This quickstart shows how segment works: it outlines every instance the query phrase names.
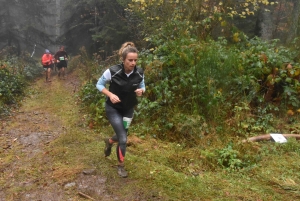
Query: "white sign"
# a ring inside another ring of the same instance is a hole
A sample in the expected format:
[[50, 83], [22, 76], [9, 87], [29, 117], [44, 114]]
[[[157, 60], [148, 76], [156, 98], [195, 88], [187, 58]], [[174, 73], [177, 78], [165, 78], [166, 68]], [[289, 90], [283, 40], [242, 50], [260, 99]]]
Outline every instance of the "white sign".
[[272, 133], [270, 135], [273, 139], [275, 142], [282, 143], [286, 143], [287, 141], [287, 140], [282, 134]]

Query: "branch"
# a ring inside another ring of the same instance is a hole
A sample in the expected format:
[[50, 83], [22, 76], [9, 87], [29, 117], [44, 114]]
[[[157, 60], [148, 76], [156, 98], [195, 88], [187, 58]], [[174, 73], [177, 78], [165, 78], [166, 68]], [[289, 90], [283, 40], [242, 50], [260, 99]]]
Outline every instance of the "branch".
[[81, 192], [78, 192], [79, 195], [83, 197], [91, 200], [95, 200], [95, 199]]
[[[263, 135], [251, 137], [245, 140], [242, 141], [244, 142], [256, 142], [265, 140], [269, 140], [271, 139], [271, 135], [269, 134], [265, 134]], [[295, 140], [300, 140], [300, 134], [281, 134], [285, 137], [288, 138], [293, 137], [297, 139]]]

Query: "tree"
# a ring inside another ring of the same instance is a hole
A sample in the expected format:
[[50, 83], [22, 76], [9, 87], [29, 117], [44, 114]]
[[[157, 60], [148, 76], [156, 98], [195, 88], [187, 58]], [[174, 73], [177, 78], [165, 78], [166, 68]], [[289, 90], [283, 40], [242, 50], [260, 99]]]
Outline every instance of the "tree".
[[291, 0], [291, 3], [293, 7], [291, 14], [291, 20], [290, 31], [288, 33], [287, 41], [288, 43], [292, 42], [293, 39], [297, 37], [297, 35], [299, 24], [299, 18], [300, 8], [300, 4], [299, 0]]
[[[248, 16], [252, 16], [259, 10], [261, 6], [266, 6], [270, 7], [276, 4], [275, 2], [264, 0], [249, 0], [245, 1], [240, 0], [236, 1], [212, 0], [187, 0], [183, 1], [153, 0], [149, 1], [141, 0], [133, 0], [128, 6], [131, 11], [138, 14], [143, 20], [141, 25], [145, 30], [145, 34], [149, 34], [154, 33], [162, 27], [166, 23], [174, 21], [179, 21], [187, 23], [186, 29], [193, 27], [191, 34], [197, 35], [199, 39], [205, 39], [212, 36], [213, 31], [221, 26], [228, 26], [230, 21], [234, 18], [238, 17], [241, 18], [247, 18]], [[218, 35], [221, 36], [222, 32]]]
[[68, 48], [74, 51], [78, 51], [80, 47], [87, 46], [87, 50], [90, 52], [101, 52], [101, 56], [104, 58], [112, 54], [113, 51], [119, 48], [121, 44], [127, 40], [133, 40], [125, 15], [124, 8], [117, 0], [69, 0], [67, 3], [67, 19], [62, 25], [66, 27], [66, 31], [59, 40], [68, 46]]
[[264, 40], [269, 40], [273, 39], [273, 34], [275, 30], [273, 15], [273, 9], [275, 8], [268, 5], [262, 5], [259, 10], [258, 19], [258, 26], [259, 31], [258, 35]]
[[45, 46], [46, 41], [51, 41], [50, 35], [44, 32], [44, 16], [49, 14], [45, 6], [48, 2], [37, 0], [33, 0], [29, 1], [23, 0], [14, 1], [8, 0], [0, 0], [0, 16], [1, 20], [0, 29], [0, 48], [7, 46], [16, 46], [19, 54], [23, 50], [30, 49], [26, 46], [30, 46], [30, 48], [35, 44], [40, 44]]

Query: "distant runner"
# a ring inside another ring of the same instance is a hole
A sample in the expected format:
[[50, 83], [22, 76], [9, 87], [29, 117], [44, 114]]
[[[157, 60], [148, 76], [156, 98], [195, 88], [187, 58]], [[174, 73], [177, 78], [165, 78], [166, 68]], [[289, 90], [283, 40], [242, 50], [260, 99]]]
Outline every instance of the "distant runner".
[[59, 51], [58, 50], [54, 56], [56, 61], [56, 66], [58, 70], [59, 74], [58, 72], [58, 76], [60, 79], [61, 75], [64, 80], [65, 78], [65, 68], [67, 68], [67, 65], [68, 55], [64, 49], [64, 46], [60, 46]]
[[50, 80], [51, 75], [51, 71], [53, 67], [53, 59], [52, 55], [48, 49], [46, 49], [44, 54], [43, 55], [41, 59], [41, 63], [42, 63], [44, 70], [45, 68], [46, 82], [51, 82], [51, 78]]

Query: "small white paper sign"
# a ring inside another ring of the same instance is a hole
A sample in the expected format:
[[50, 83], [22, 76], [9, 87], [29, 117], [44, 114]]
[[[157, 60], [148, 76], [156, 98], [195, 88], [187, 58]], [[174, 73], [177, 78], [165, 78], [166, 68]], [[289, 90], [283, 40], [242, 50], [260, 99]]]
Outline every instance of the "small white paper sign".
[[282, 143], [286, 143], [287, 141], [287, 140], [282, 134], [272, 133], [270, 135], [273, 139], [275, 142]]

